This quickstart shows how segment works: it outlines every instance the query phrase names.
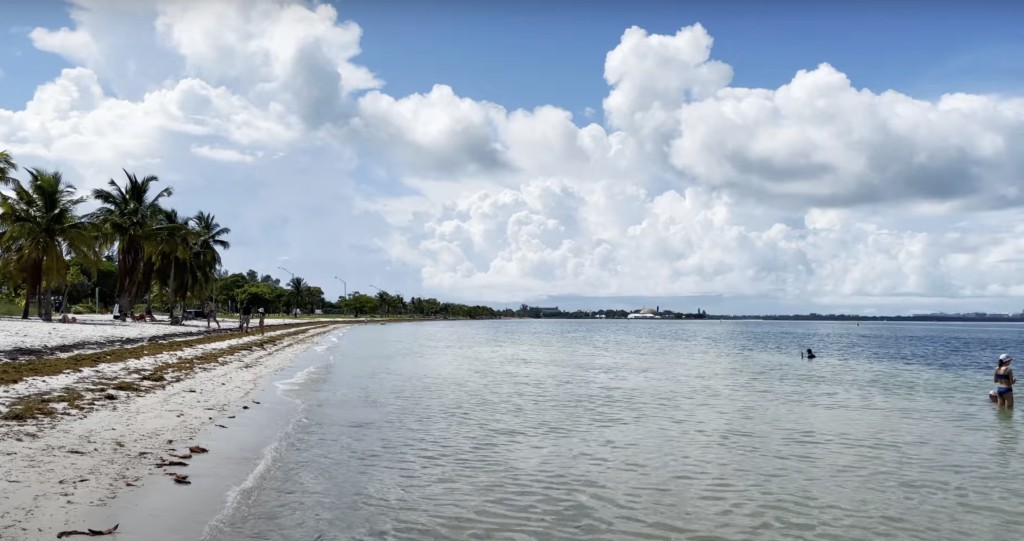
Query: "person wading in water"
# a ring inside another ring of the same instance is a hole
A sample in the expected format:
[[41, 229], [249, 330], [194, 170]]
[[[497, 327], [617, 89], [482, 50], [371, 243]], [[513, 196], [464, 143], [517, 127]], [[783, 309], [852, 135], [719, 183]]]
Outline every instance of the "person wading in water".
[[996, 386], [996, 401], [999, 406], [1009, 409], [1013, 409], [1013, 386], [1015, 379], [1010, 365], [1013, 360], [1009, 355], [1004, 353], [999, 356], [993, 379]]

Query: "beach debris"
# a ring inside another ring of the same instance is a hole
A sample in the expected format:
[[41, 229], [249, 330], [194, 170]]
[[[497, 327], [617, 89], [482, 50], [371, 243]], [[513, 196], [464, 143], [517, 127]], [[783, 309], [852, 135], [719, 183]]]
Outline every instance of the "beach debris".
[[155, 464], [154, 466], [160, 468], [167, 467], [184, 466], [188, 466], [188, 463], [180, 461], [167, 461], [163, 460], [160, 462]]
[[73, 454], [83, 455], [87, 454], [83, 451], [76, 449], [71, 449], [66, 452]]
[[219, 424], [214, 425], [221, 428], [228, 428], [227, 426]]
[[232, 416], [229, 416], [226, 418], [233, 419], [237, 416], [233, 415], [230, 415]]
[[[177, 474], [173, 474], [173, 481], [178, 484], [183, 484], [188, 485], [192, 483], [188, 479], [188, 475]], [[170, 473], [167, 475], [171, 475]]]
[[118, 396], [113, 393], [108, 392], [103, 395], [103, 398], [107, 400], [118, 400]]
[[131, 487], [137, 487], [137, 485], [129, 481], [126, 481], [126, 486]]
[[261, 402], [254, 400], [251, 401], [256, 404], [261, 404]]
[[192, 458], [192, 453], [186, 454], [167, 453], [172, 457], [186, 460]]
[[189, 448], [190, 453], [198, 454], [207, 453], [208, 451], [207, 449], [200, 446], [193, 446]]
[[103, 530], [87, 529], [87, 531], [74, 530], [62, 531], [57, 534], [57, 538], [62, 538], [76, 535], [93, 536], [109, 535], [115, 533], [119, 525], [117, 524], [109, 529]]
[[189, 389], [184, 392], [195, 393], [197, 392], [197, 391], [193, 389]]
[[242, 408], [244, 410], [248, 410], [249, 408], [249, 406], [247, 406], [243, 405]]

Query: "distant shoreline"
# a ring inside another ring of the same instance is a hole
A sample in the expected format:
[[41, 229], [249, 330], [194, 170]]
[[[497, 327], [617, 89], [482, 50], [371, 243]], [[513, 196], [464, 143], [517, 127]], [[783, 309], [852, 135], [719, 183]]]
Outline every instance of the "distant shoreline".
[[849, 316], [837, 315], [833, 316], [797, 315], [771, 315], [769, 316], [709, 316], [709, 319], [732, 320], [758, 320], [793, 321], [870, 322], [966, 322], [989, 323], [997, 322], [1008, 323], [1024, 323], [1024, 317], [1017, 316], [1003, 317], [995, 317], [938, 316]]
[[[999, 317], [920, 316], [845, 316], [839, 315], [831, 316], [793, 315], [709, 315], [705, 318], [677, 318], [669, 317], [640, 319], [628, 321], [719, 321], [727, 320], [734, 321], [812, 321], [835, 322], [953, 322], [976, 323], [1024, 323], [1024, 317], [1019, 316]], [[600, 321], [617, 320], [627, 321], [626, 318], [567, 317], [550, 316], [539, 318], [520, 317], [509, 319], [583, 320], [596, 320]]]

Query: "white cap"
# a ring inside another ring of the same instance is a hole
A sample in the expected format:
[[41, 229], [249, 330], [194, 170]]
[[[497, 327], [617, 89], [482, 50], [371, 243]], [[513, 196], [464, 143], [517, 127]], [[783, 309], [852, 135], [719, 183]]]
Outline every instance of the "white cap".
[[999, 356], [998, 360], [1006, 362], [1014, 360], [1008, 354], [1004, 353]]

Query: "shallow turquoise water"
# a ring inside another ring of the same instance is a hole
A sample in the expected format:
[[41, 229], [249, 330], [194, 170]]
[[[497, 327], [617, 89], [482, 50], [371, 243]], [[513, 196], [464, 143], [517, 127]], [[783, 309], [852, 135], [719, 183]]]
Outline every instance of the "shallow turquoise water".
[[[301, 403], [301, 416], [267, 458], [260, 475], [207, 535], [208, 539], [908, 539], [1015, 539], [1024, 534], [1024, 454], [1020, 445], [1021, 413], [1000, 412], [986, 401], [997, 354], [1019, 354], [1023, 327], [1017, 325], [675, 321], [494, 321], [362, 326], [347, 331], [303, 381], [286, 392]], [[820, 356], [814, 361], [800, 360], [799, 351], [811, 346]]]

